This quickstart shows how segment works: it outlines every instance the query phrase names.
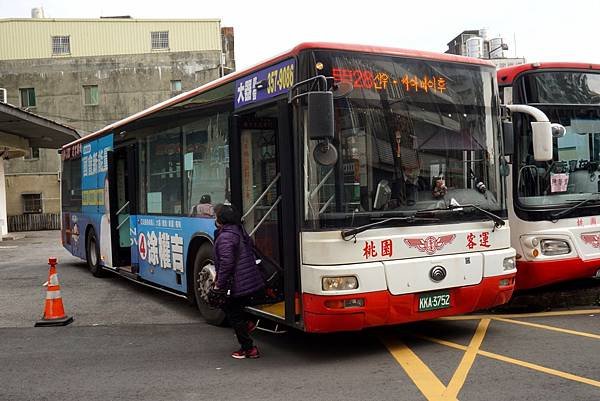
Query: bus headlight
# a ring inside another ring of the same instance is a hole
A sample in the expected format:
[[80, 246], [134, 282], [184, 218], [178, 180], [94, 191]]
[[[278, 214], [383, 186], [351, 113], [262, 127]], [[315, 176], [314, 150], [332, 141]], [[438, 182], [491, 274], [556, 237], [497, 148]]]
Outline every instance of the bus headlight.
[[515, 258], [513, 257], [508, 257], [503, 260], [503, 271], [512, 270], [515, 268]]
[[570, 246], [566, 241], [553, 239], [544, 239], [540, 241], [541, 245], [541, 253], [548, 256], [561, 255], [570, 253]]
[[358, 288], [358, 279], [354, 276], [343, 276], [339, 277], [322, 277], [322, 287], [323, 291], [329, 291], [352, 290]]

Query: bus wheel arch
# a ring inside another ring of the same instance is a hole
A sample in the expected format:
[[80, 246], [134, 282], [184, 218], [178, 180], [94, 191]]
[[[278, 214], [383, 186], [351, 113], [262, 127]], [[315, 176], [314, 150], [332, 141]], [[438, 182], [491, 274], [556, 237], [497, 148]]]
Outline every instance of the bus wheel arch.
[[100, 252], [98, 240], [94, 227], [90, 224], [86, 227], [85, 242], [86, 262], [91, 273], [96, 277], [101, 277], [105, 276], [103, 268], [100, 265]]
[[225, 313], [220, 309], [210, 307], [203, 299], [202, 295], [212, 283], [214, 279], [213, 244], [208, 237], [198, 236], [191, 241], [188, 252], [187, 269], [188, 299], [196, 305], [202, 315], [209, 324], [218, 325], [222, 325], [225, 321]]

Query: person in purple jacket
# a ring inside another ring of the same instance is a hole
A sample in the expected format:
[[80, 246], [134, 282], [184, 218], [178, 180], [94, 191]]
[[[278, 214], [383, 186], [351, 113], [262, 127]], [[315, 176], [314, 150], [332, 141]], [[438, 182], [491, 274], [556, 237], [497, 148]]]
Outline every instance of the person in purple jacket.
[[249, 334], [249, 324], [245, 317], [244, 307], [250, 304], [253, 298], [261, 298], [264, 294], [265, 285], [261, 274], [257, 266], [252, 241], [242, 226], [240, 214], [233, 206], [220, 204], [214, 207], [216, 218], [216, 227], [214, 253], [215, 258], [216, 278], [215, 288], [230, 290], [229, 298], [223, 309], [230, 323], [242, 348], [232, 353], [232, 357], [237, 359], [252, 358], [259, 358], [259, 353]]

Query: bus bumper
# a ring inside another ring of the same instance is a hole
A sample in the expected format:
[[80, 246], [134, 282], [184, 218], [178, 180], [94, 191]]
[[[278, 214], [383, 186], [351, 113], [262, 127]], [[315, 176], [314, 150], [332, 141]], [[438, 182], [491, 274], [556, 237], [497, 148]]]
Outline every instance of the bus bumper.
[[[450, 288], [450, 307], [431, 311], [419, 312], [419, 294], [393, 295], [388, 290], [339, 296], [331, 296], [315, 295], [307, 293], [303, 293], [304, 323], [305, 332], [320, 332], [355, 331], [370, 327], [405, 323], [467, 313], [503, 304], [509, 301], [514, 290], [515, 273], [506, 275], [483, 278], [479, 284], [471, 286]], [[363, 299], [363, 306], [343, 307], [345, 301]]]
[[517, 260], [516, 290], [520, 290], [529, 289], [560, 282], [584, 278], [592, 278], [600, 268], [600, 259], [595, 259], [584, 261], [580, 258], [572, 258], [566, 259], [547, 261], [523, 261]]

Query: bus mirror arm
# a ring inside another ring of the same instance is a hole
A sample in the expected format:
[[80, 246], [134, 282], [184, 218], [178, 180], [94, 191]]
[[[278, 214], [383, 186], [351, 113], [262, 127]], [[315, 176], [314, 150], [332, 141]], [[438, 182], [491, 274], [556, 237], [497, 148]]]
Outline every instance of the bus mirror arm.
[[553, 133], [557, 136], [566, 131], [564, 127], [559, 124], [552, 124], [544, 112], [534, 107], [526, 105], [504, 105], [511, 113], [522, 113], [527, 114], [534, 118], [536, 121], [531, 122], [534, 159], [537, 161], [548, 161], [553, 159]]

